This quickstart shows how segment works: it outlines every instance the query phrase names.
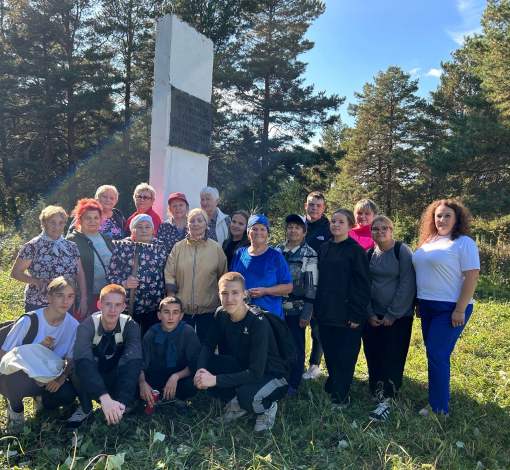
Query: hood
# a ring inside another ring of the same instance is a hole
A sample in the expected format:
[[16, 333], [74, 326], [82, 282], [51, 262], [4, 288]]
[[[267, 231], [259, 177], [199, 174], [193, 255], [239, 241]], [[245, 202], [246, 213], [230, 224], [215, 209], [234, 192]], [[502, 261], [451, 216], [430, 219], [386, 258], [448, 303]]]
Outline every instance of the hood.
[[358, 235], [367, 235], [371, 237], [371, 225], [366, 225], [364, 226], [355, 226], [351, 231]]

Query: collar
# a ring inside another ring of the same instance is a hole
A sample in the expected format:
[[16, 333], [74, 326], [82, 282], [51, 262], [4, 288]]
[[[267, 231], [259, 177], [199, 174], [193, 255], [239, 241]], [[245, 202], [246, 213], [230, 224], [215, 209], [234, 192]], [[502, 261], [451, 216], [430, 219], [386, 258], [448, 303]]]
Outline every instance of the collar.
[[295, 253], [301, 249], [304, 245], [305, 244], [305, 240], [303, 240], [300, 244], [295, 247], [291, 249], [287, 249], [286, 245], [288, 241], [287, 239], [285, 243], [284, 241], [284, 251], [287, 252]]
[[106, 332], [102, 324], [102, 321], [99, 322], [98, 329], [98, 334], [99, 336], [103, 336], [107, 334], [108, 333], [113, 333], [111, 334], [119, 333], [121, 332], [120, 321], [120, 316], [114, 329], [110, 331]]

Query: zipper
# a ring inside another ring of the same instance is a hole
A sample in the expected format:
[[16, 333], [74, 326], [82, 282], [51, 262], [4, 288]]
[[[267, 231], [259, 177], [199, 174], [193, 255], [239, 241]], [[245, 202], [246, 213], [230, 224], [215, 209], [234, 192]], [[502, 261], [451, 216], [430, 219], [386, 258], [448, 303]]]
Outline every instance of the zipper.
[[192, 283], [191, 302], [191, 315], [193, 316], [195, 315], [194, 308], [194, 291], [195, 271], [196, 267], [197, 249], [197, 242], [195, 239], [195, 250], [194, 257], [193, 272]]

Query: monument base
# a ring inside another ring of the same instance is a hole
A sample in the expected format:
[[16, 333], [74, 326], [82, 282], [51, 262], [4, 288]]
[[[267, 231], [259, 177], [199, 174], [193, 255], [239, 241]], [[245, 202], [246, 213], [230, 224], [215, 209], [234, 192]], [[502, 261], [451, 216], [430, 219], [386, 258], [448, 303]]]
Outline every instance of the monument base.
[[167, 220], [167, 200], [169, 195], [175, 192], [181, 192], [185, 194], [190, 205], [190, 210], [196, 207], [200, 207], [200, 190], [207, 185], [207, 181], [209, 157], [208, 156], [187, 151], [176, 147], [171, 147], [167, 146], [163, 158], [151, 157], [150, 176], [150, 181], [157, 193], [157, 198], [153, 208], [163, 220]]

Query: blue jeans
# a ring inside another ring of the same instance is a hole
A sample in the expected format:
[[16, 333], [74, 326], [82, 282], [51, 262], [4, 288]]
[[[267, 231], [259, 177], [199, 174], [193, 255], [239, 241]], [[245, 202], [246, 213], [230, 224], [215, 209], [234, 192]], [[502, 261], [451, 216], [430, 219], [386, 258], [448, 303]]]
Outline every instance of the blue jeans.
[[456, 302], [433, 301], [418, 299], [420, 311], [422, 332], [427, 354], [428, 364], [429, 396], [429, 403], [434, 413], [449, 413], [448, 407], [450, 392], [450, 357], [457, 341], [471, 315], [473, 308], [472, 304], [468, 305], [465, 312], [465, 321], [463, 326], [452, 327], [451, 318], [456, 306]]
[[305, 336], [306, 328], [300, 327], [299, 323], [300, 319], [300, 315], [285, 315], [285, 321], [289, 328], [289, 331], [293, 338], [295, 345], [297, 361], [295, 365], [290, 372], [290, 375], [288, 381], [290, 387], [297, 389], [301, 383], [305, 360]]

